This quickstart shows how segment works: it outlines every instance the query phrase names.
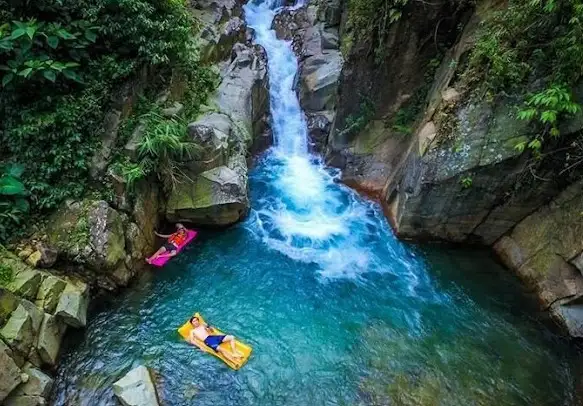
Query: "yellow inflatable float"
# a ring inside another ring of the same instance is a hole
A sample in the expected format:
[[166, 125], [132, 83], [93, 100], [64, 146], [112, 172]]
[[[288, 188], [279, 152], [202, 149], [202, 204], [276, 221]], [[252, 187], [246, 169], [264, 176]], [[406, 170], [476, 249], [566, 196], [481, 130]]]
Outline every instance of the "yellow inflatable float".
[[[220, 353], [207, 346], [204, 342], [195, 338], [192, 342], [190, 338], [190, 333], [193, 327], [188, 319], [178, 330], [178, 333], [187, 341], [195, 345], [203, 351], [213, 355], [220, 359], [233, 369], [236, 370], [240, 369], [248, 360], [252, 351], [251, 347], [237, 340], [235, 340], [236, 349], [242, 354], [241, 360], [235, 363], [227, 359]], [[213, 335], [223, 335], [225, 334], [216, 328], [211, 327]], [[227, 343], [221, 343], [220, 347], [230, 352], [230, 345]], [[200, 313], [195, 313], [193, 317], [197, 317], [201, 323], [206, 324]]]

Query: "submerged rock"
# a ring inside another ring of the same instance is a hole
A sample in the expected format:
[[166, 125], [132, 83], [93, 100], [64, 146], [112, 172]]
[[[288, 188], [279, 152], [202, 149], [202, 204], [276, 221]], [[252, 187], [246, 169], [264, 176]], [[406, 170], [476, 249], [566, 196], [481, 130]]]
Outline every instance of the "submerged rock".
[[124, 406], [157, 406], [158, 403], [156, 391], [148, 368], [144, 366], [139, 366], [129, 372], [121, 379], [114, 383], [113, 390], [115, 394]]

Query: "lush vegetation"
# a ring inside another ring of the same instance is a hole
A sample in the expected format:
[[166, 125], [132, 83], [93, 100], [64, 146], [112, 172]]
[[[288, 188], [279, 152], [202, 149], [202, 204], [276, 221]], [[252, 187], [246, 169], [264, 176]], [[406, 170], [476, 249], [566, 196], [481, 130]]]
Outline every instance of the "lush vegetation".
[[[157, 78], [171, 78], [171, 72], [182, 72], [182, 77], [191, 85], [189, 96], [194, 103], [206, 94], [211, 85], [209, 72], [198, 65], [194, 34], [195, 26], [183, 0], [19, 0], [0, 0], [0, 74], [2, 89], [0, 96], [0, 163], [14, 163], [24, 167], [24, 171], [8, 172], [5, 179], [19, 179], [24, 189], [19, 195], [28, 196], [32, 212], [51, 209], [67, 198], [80, 196], [87, 190], [91, 158], [103, 132], [103, 120], [118, 89], [145, 68]], [[4, 227], [14, 225], [25, 210], [24, 205], [8, 207], [3, 193], [0, 205], [0, 216]]]
[[560, 121], [580, 111], [580, 106], [575, 101], [572, 93], [575, 85], [580, 81], [583, 70], [583, 2], [579, 0], [512, 0], [506, 8], [493, 12], [481, 28], [476, 45], [471, 54], [465, 78], [473, 87], [484, 88], [489, 98], [499, 94], [517, 94], [523, 96], [524, 102], [517, 115], [521, 119], [531, 121], [538, 127], [537, 135], [529, 142], [520, 144], [515, 147], [521, 151], [527, 147], [538, 154], [545, 140], [560, 136], [559, 126]]

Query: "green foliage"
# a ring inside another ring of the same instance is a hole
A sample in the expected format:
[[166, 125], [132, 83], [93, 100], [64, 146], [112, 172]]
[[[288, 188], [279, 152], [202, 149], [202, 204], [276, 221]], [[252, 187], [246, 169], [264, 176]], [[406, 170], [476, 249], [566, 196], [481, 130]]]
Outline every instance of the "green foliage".
[[538, 78], [543, 78], [550, 83], [564, 83], [570, 86], [581, 77], [583, 62], [583, 2], [579, 0], [560, 1], [550, 0], [512, 0], [506, 8], [495, 12], [484, 22], [470, 58], [471, 80], [486, 83], [487, 87], [494, 92], [521, 89], [528, 81], [531, 74], [536, 73]]
[[114, 166], [114, 170], [121, 175], [130, 188], [139, 180], [153, 174], [157, 175], [166, 187], [172, 188], [183, 179], [187, 177], [182, 169], [184, 162], [196, 159], [201, 151], [199, 146], [188, 139], [187, 123], [179, 118], [166, 118], [155, 112], [150, 112], [140, 118], [144, 127], [144, 133], [138, 148], [139, 157], [136, 163], [126, 159], [119, 160]]
[[348, 22], [347, 27], [353, 34], [356, 39], [369, 38], [372, 40], [376, 59], [378, 63], [384, 56], [384, 48], [382, 45], [386, 37], [389, 26], [401, 18], [403, 9], [409, 0], [348, 0]]
[[22, 220], [22, 216], [28, 212], [29, 206], [26, 189], [20, 179], [24, 171], [24, 166], [13, 164], [4, 167], [0, 172], [0, 239], [4, 240], [7, 236], [8, 231], [11, 226], [19, 224]]
[[2, 286], [6, 286], [13, 281], [14, 278], [13, 271], [10, 267], [6, 266], [7, 265], [0, 264], [0, 287]]
[[581, 111], [581, 106], [573, 101], [571, 94], [566, 85], [553, 85], [540, 92], [528, 96], [523, 109], [518, 112], [518, 119], [537, 122], [541, 130], [537, 136], [528, 143], [525, 142], [517, 144], [515, 148], [520, 152], [524, 151], [526, 146], [537, 153], [540, 152], [543, 142], [548, 136], [553, 137], [558, 137], [560, 133], [558, 126], [559, 119], [573, 115]]
[[344, 127], [339, 133], [339, 137], [346, 137], [357, 134], [362, 131], [374, 116], [375, 112], [375, 107], [373, 101], [369, 98], [365, 96], [361, 95], [361, 99], [363, 100], [360, 104], [358, 113], [354, 114], [351, 114], [346, 118]]
[[26, 164], [26, 170], [21, 180], [31, 195], [30, 201], [35, 211], [52, 209], [65, 199], [79, 197], [86, 191], [90, 161], [101, 138], [105, 113], [109, 110], [112, 98], [121, 87], [146, 67], [156, 71], [158, 77], [170, 78], [173, 72], [180, 72], [191, 88], [189, 94], [192, 103], [200, 103], [213, 83], [207, 69], [199, 65], [195, 37], [195, 24], [184, 2], [175, 0], [74, 0], [13, 2], [9, 0], [0, 0], [2, 20], [11, 22], [0, 26], [0, 70], [3, 86], [0, 96], [0, 162], [17, 161]]
[[[524, 96], [525, 101], [518, 113], [518, 119], [534, 122], [538, 133], [532, 140], [516, 144], [515, 149], [519, 152], [529, 150], [538, 156], [545, 142], [560, 135], [559, 126], [561, 121], [579, 112], [581, 108], [572, 96], [572, 88], [581, 80], [583, 61], [583, 0], [558, 1], [554, 0], [511, 0], [507, 7], [492, 13], [485, 21], [478, 35], [476, 45], [470, 56], [468, 68], [464, 75], [468, 82], [484, 86], [491, 99], [493, 95], [513, 93]], [[533, 77], [544, 86], [536, 85], [537, 91], [533, 94], [526, 94], [525, 89], [533, 88]]]
[[473, 180], [471, 176], [464, 176], [464, 177], [460, 179], [460, 184], [461, 184], [463, 189], [467, 189], [471, 187], [473, 184]]

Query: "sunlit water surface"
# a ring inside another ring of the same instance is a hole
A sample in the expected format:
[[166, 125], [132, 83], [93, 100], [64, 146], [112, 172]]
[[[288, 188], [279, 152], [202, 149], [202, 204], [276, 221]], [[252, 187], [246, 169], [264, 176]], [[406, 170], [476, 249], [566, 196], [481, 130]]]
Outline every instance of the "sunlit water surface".
[[[363, 199], [336, 181], [339, 174], [323, 166], [319, 159], [308, 154], [305, 121], [293, 88], [298, 63], [288, 44], [277, 40], [270, 28], [276, 4], [258, 1], [245, 7], [247, 23], [255, 29], [256, 39], [268, 51], [275, 146], [260, 158], [251, 174], [252, 212], [245, 222], [224, 232], [207, 232], [165, 268], [144, 275], [133, 287], [94, 314], [85, 332], [69, 337], [69, 348], [61, 363], [53, 399], [56, 405], [115, 405], [111, 384], [135, 365], [144, 364], [156, 371], [160, 396], [166, 405], [550, 405], [573, 404], [575, 353], [534, 317], [535, 310], [524, 297], [516, 281], [481, 251], [454, 252], [442, 248], [412, 247], [396, 240], [376, 204]], [[209, 321], [254, 346], [249, 364], [235, 373], [221, 362], [181, 341], [175, 329], [195, 311], [200, 311]]]

